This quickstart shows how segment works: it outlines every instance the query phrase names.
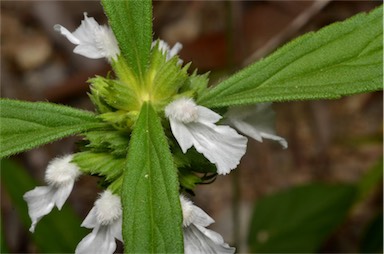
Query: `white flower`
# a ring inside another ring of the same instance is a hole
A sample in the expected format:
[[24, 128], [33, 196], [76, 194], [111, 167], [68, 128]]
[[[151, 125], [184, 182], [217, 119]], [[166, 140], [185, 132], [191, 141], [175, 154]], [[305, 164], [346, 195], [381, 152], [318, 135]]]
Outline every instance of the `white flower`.
[[281, 137], [276, 135], [274, 128], [274, 121], [275, 115], [271, 107], [271, 103], [263, 103], [251, 106], [247, 106], [235, 107], [229, 109], [225, 116], [226, 119], [225, 122], [237, 129], [240, 132], [262, 143], [263, 138], [274, 140], [280, 143], [284, 149], [288, 147], [288, 143], [285, 139]]
[[119, 196], [115, 195], [110, 191], [106, 189], [100, 196], [83, 222], [81, 226], [88, 228], [93, 228], [92, 232], [82, 239], [82, 240], [77, 246], [75, 253], [78, 254], [106, 254], [113, 253], [116, 249], [116, 245], [115, 238], [123, 242], [122, 235], [122, 210], [120, 198]]
[[54, 27], [55, 30], [59, 32], [67, 38], [72, 44], [79, 45], [74, 48], [74, 53], [93, 59], [106, 58], [110, 60], [117, 57], [120, 53], [117, 41], [110, 27], [103, 25], [99, 25], [93, 17], [87, 17], [87, 13], [84, 13], [84, 20], [82, 20], [81, 24], [73, 33], [69, 32], [66, 28], [60, 25], [56, 24]]
[[235, 248], [231, 247], [226, 243], [224, 241], [221, 235], [213, 231], [205, 228], [215, 221], [201, 209], [193, 204], [192, 202], [185, 197], [181, 195], [180, 198], [182, 208], [183, 218], [184, 254], [193, 254], [220, 253], [235, 253]]
[[73, 157], [72, 155], [67, 155], [60, 158], [56, 158], [51, 161], [48, 166], [45, 175], [45, 180], [49, 186], [37, 187], [23, 195], [24, 199], [27, 202], [29, 215], [32, 221], [32, 224], [29, 230], [33, 232], [38, 221], [44, 216], [51, 212], [51, 211], [55, 205], [60, 210], [67, 199], [73, 188], [74, 183], [80, 174], [79, 168], [74, 163], [70, 163]]
[[[158, 40], [158, 47], [162, 53], [162, 54], [166, 56], [166, 61], [170, 60], [172, 58], [178, 54], [182, 48], [183, 47], [181, 43], [177, 42], [171, 49], [170, 47], [166, 42], [162, 40]], [[153, 47], [156, 45], [157, 41], [153, 41], [152, 46]], [[183, 61], [179, 59], [178, 64], [181, 65]]]
[[209, 161], [217, 166], [218, 174], [224, 175], [228, 173], [238, 165], [242, 157], [246, 151], [247, 138], [240, 135], [233, 129], [228, 126], [219, 126], [214, 124], [221, 119], [221, 116], [206, 107], [196, 105], [192, 99], [182, 98], [174, 101], [165, 108], [165, 114], [169, 119], [172, 132], [184, 153], [191, 147], [194, 146], [198, 152], [202, 153]]

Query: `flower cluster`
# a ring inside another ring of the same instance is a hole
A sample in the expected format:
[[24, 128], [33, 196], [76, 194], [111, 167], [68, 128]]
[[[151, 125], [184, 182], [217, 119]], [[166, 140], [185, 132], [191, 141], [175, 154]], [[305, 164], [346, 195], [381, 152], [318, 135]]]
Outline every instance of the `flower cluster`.
[[[91, 80], [91, 100], [95, 105], [101, 119], [110, 124], [113, 130], [85, 133], [86, 145], [83, 152], [54, 159], [47, 167], [45, 178], [47, 186], [34, 188], [23, 196], [27, 202], [32, 223], [30, 231], [33, 232], [38, 221], [56, 206], [60, 210], [67, 199], [77, 178], [83, 173], [98, 175], [103, 178], [103, 184], [108, 187], [100, 196], [81, 225], [92, 230], [77, 246], [76, 253], [113, 253], [116, 248], [115, 238], [122, 241], [122, 209], [120, 199], [120, 192], [130, 131], [136, 120], [142, 104], [149, 101], [168, 122], [163, 126], [173, 134], [169, 139], [179, 172], [181, 190], [192, 190], [195, 185], [205, 181], [195, 172], [194, 165], [206, 169], [199, 173], [226, 175], [239, 165], [241, 159], [246, 152], [248, 136], [262, 143], [263, 138], [277, 141], [286, 149], [287, 143], [283, 138], [276, 135], [274, 129], [274, 114], [269, 103], [254, 106], [223, 109], [217, 112], [227, 112], [221, 115], [210, 109], [196, 103], [198, 96], [206, 92], [208, 81], [207, 75], [199, 75], [195, 72], [189, 76], [187, 72], [189, 65], [182, 66], [183, 62], [177, 55], [183, 46], [177, 42], [172, 48], [162, 40], [152, 42], [151, 55], [147, 77], [142, 85], [131, 73], [129, 67], [120, 54], [118, 43], [110, 27], [100, 25], [91, 17], [84, 13], [84, 19], [79, 27], [73, 32], [57, 24], [54, 28], [75, 45], [74, 53], [90, 58], [105, 58], [113, 65], [117, 79], [97, 77]], [[219, 234], [206, 228], [215, 221], [181, 194], [180, 199], [183, 215], [184, 248], [186, 253], [234, 253], [235, 249], [226, 244]], [[185, 181], [186, 177], [193, 181]]]

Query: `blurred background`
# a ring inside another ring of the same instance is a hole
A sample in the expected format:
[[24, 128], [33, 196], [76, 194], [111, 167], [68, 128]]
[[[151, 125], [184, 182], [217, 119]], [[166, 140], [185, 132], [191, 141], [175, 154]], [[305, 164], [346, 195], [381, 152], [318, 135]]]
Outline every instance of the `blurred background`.
[[[348, 253], [353, 252], [382, 253], [382, 210], [383, 206], [382, 177], [383, 98], [381, 92], [352, 96], [330, 101], [306, 101], [275, 104], [277, 133], [288, 141], [289, 147], [285, 151], [276, 143], [267, 140], [262, 143], [250, 140], [247, 153], [239, 167], [228, 176], [219, 176], [213, 184], [199, 186], [192, 200], [217, 221], [210, 228], [220, 233], [229, 244], [236, 247], [239, 253], [291, 252]], [[172, 45], [179, 41], [184, 45], [180, 54], [185, 63], [192, 61], [191, 72], [196, 67], [201, 74], [210, 71], [212, 85], [239, 69], [264, 57], [295, 37], [310, 31], [315, 31], [334, 22], [344, 20], [360, 12], [369, 11], [380, 5], [382, 1], [158, 1], [154, 2], [154, 38], [160, 38]], [[111, 69], [106, 60], [91, 60], [72, 53], [74, 46], [52, 29], [55, 24], [60, 24], [72, 31], [79, 26], [85, 11], [102, 25], [107, 22], [99, 1], [5, 1], [1, 0], [1, 97], [32, 101], [50, 101], [93, 111], [93, 107], [86, 93], [89, 89], [87, 79], [96, 75], [106, 75]], [[2, 224], [1, 245], [2, 253], [71, 252], [82, 237], [90, 231], [78, 227], [91, 208], [98, 192], [97, 177], [86, 176], [79, 179], [62, 213], [55, 212], [43, 218], [34, 234], [28, 232], [30, 222], [22, 195], [37, 184], [42, 185], [47, 164], [54, 157], [75, 151], [75, 143], [80, 137], [70, 137], [2, 161], [1, 174], [1, 220]]]

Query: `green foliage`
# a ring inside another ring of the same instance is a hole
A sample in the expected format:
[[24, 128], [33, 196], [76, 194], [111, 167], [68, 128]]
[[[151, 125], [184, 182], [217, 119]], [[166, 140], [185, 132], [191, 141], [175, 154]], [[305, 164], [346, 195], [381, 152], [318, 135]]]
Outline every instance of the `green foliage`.
[[359, 194], [358, 199], [361, 200], [365, 199], [370, 194], [382, 184], [383, 180], [383, 158], [380, 158], [376, 164], [366, 173], [365, 174], [359, 182], [358, 184]]
[[[39, 250], [46, 253], [73, 253], [77, 245], [88, 232], [88, 230], [80, 227], [81, 223], [79, 218], [70, 207], [66, 203], [60, 212], [55, 207], [52, 212], [44, 217], [37, 225], [35, 233], [31, 234]], [[36, 184], [26, 171], [17, 164], [9, 160], [3, 159], [5, 160], [1, 160], [1, 184], [5, 191], [9, 196], [11, 201], [25, 228], [29, 228], [31, 224], [28, 214], [28, 210], [27, 205], [23, 198], [24, 193], [36, 187]]]
[[180, 87], [187, 81], [188, 77], [187, 71], [190, 65], [188, 64], [182, 68], [180, 64], [178, 64], [179, 58], [176, 56], [168, 60], [166, 59], [166, 55], [162, 53], [158, 46], [158, 41], [156, 45], [152, 51], [151, 60], [151, 65], [148, 72], [148, 78], [147, 82], [149, 85], [148, 89], [150, 94], [150, 99], [158, 105], [163, 106], [169, 103], [172, 96], [176, 94]]
[[296, 39], [284, 46], [268, 57], [240, 71], [198, 98], [198, 103], [208, 107], [219, 107], [273, 101], [283, 101], [313, 99], [332, 99], [347, 95], [378, 90], [382, 89], [383, 81], [382, 46], [382, 6], [368, 14], [359, 14], [343, 22], [337, 22], [316, 32], [307, 34]]
[[202, 75], [198, 75], [196, 69], [189, 78], [190, 81], [187, 86], [183, 87], [183, 89], [189, 90], [193, 90], [195, 93], [197, 97], [201, 96], [206, 90], [208, 86], [209, 78], [208, 79], [209, 73], [206, 73]]
[[103, 152], [110, 153], [115, 156], [120, 157], [124, 157], [125, 159], [127, 153], [129, 141], [129, 134], [127, 133], [114, 130], [109, 130], [105, 130], [95, 131], [91, 131], [84, 134], [87, 140], [86, 148], [90, 149], [94, 152]]
[[6, 157], [62, 138], [68, 136], [99, 128], [105, 126], [92, 113], [60, 105], [42, 102], [26, 102], [4, 99], [0, 99], [0, 122], [1, 126], [0, 131], [0, 157]]
[[383, 213], [381, 210], [381, 212], [377, 214], [368, 226], [364, 235], [361, 242], [360, 251], [362, 253], [383, 253]]
[[177, 172], [159, 119], [151, 105], [145, 103], [140, 114], [132, 134], [128, 154], [127, 167], [124, 172], [124, 177], [122, 191], [123, 215], [123, 235], [125, 246], [125, 251], [135, 253], [183, 253], [182, 218], [182, 214], [179, 199], [179, 185], [177, 177]]
[[123, 56], [127, 62], [128, 66], [133, 70], [139, 80], [144, 80], [144, 77], [149, 61], [152, 39], [152, 5], [151, 0], [132, 0], [126, 1], [102, 0], [103, 7], [108, 17], [110, 24], [119, 44], [119, 47]]
[[94, 96], [98, 96], [102, 98], [108, 105], [110, 110], [113, 109], [120, 109], [128, 111], [134, 110], [138, 110], [140, 105], [139, 104], [134, 90], [128, 86], [129, 85], [118, 80], [109, 79], [102, 77], [98, 76], [89, 80], [91, 84], [92, 89], [92, 93]]
[[0, 234], [0, 253], [7, 253], [9, 252], [8, 249], [6, 242], [5, 236], [4, 232], [5, 232], [3, 225], [3, 218], [1, 214], [0, 219], [0, 231], [1, 229]]
[[[360, 245], [360, 253], [383, 253], [383, 211], [381, 206], [377, 214], [368, 225], [362, 237]], [[362, 177], [357, 186], [359, 191], [359, 193], [357, 201], [361, 201], [365, 200], [370, 197], [376, 193], [381, 192], [382, 194], [383, 174], [383, 158], [380, 158], [376, 164]]]
[[74, 155], [73, 161], [80, 167], [83, 172], [88, 174], [95, 175], [104, 176], [106, 181], [111, 182], [115, 180], [120, 176], [121, 176], [123, 172], [125, 167], [126, 159], [124, 158], [119, 158], [112, 155], [108, 153], [98, 153], [88, 151], [84, 152], [81, 152]]
[[88, 94], [100, 113], [100, 118], [114, 126], [115, 128], [128, 131], [136, 120], [140, 109], [141, 104], [138, 99], [137, 92], [133, 90], [129, 84], [121, 81], [98, 76], [89, 80], [91, 84], [91, 94]]
[[316, 252], [326, 238], [344, 219], [352, 204], [354, 203], [356, 195], [356, 188], [352, 185], [336, 185], [312, 184], [292, 188], [261, 199], [257, 203], [255, 207], [252, 219], [249, 237], [249, 243], [252, 252], [263, 253], [312, 253]]

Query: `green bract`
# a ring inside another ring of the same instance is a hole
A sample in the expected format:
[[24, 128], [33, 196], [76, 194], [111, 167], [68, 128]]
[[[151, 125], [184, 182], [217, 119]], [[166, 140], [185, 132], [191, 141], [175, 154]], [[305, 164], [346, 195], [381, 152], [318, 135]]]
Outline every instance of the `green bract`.
[[136, 121], [143, 103], [150, 102], [158, 112], [163, 111], [164, 107], [176, 98], [182, 96], [193, 97], [203, 92], [207, 88], [208, 80], [207, 75], [198, 75], [196, 70], [190, 77], [187, 72], [190, 64], [186, 64], [183, 68], [177, 55], [168, 60], [166, 55], [159, 46], [159, 41], [157, 41], [152, 48], [150, 58], [150, 63], [143, 79], [138, 79], [128, 66], [125, 60], [121, 56], [115, 61], [112, 64], [116, 74], [116, 79], [106, 78], [98, 76], [89, 80], [91, 84], [91, 91], [90, 98], [95, 104], [101, 118], [107, 122], [111, 123], [117, 129], [129, 131]]

